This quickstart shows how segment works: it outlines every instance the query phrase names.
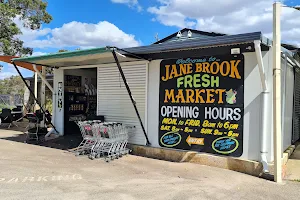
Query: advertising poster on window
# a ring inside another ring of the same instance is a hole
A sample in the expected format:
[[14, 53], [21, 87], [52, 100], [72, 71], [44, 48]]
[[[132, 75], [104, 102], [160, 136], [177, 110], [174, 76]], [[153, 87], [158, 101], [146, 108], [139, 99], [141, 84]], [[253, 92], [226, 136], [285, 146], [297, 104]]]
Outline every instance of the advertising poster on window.
[[244, 104], [244, 55], [222, 55], [220, 56], [212, 56], [163, 60], [160, 65], [159, 124], [159, 144], [163, 147], [203, 152], [238, 157], [242, 155], [243, 151], [243, 126]]

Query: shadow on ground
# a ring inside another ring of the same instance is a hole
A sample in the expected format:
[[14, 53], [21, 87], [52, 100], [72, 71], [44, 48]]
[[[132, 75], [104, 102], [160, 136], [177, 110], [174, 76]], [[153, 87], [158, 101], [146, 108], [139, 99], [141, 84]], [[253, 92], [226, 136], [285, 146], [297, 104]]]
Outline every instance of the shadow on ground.
[[298, 141], [295, 145], [295, 149], [290, 158], [291, 159], [300, 160], [300, 141]]
[[[82, 138], [80, 134], [75, 134], [73, 135], [67, 135], [46, 141], [41, 142], [31, 141], [27, 141], [28, 144], [36, 145], [41, 146], [58, 149], [65, 150], [67, 150], [75, 148], [79, 145], [82, 140]], [[22, 132], [24, 132], [25, 128], [21, 126], [8, 128], [5, 126], [1, 126], [0, 129], [0, 139], [12, 141], [16, 142], [25, 143], [26, 141], [26, 135]], [[14, 132], [13, 134], [9, 134], [9, 136], [6, 136], [6, 134], [2, 134], [1, 130], [10, 131]]]
[[300, 181], [300, 142], [298, 142], [294, 145], [296, 146], [294, 151], [290, 157], [287, 163], [287, 174], [286, 179], [294, 181]]

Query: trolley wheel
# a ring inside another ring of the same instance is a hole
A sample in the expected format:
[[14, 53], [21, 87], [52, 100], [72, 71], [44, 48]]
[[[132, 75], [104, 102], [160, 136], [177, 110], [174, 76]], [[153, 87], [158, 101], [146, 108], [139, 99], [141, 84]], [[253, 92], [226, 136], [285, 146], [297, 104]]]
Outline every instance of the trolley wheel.
[[79, 156], [80, 154], [80, 152], [76, 152], [75, 155], [75, 156]]
[[89, 155], [89, 157], [92, 161], [93, 160], [96, 158], [92, 155]]
[[38, 139], [38, 143], [42, 143], [45, 142], [45, 138], [43, 137], [42, 137]]

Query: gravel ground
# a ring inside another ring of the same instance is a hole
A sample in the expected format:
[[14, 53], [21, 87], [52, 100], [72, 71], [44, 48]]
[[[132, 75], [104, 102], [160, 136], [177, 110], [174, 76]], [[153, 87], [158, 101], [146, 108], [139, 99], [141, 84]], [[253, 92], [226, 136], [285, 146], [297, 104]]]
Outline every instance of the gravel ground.
[[80, 157], [76, 157], [72, 154], [64, 150], [34, 145], [13, 141], [16, 138], [20, 137], [20, 132], [9, 130], [0, 130], [0, 165], [1, 169], [0, 174], [0, 199], [77, 199], [124, 199], [128, 200], [135, 199], [160, 199], [164, 200], [173, 199], [246, 199], [299, 199], [300, 195], [300, 183], [296, 182], [285, 182], [281, 185], [272, 182], [236, 172], [228, 170], [188, 163], [175, 163], [134, 156], [130, 155], [114, 161], [107, 163], [102, 160], [91, 160], [84, 156]]

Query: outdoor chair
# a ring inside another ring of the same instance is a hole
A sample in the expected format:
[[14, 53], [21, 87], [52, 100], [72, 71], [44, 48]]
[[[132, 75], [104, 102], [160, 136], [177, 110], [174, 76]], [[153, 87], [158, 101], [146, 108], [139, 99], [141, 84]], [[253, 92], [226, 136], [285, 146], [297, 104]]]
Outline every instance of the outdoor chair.
[[29, 122], [25, 132], [24, 132], [26, 135], [26, 142], [30, 140], [34, 140], [38, 142], [43, 138], [40, 138], [41, 135], [45, 135], [47, 132], [47, 128], [46, 128], [40, 124], [43, 119], [43, 114], [40, 109], [35, 111], [37, 112], [33, 113], [27, 113], [25, 117]]
[[0, 121], [1, 119], [0, 125], [3, 124], [8, 124], [8, 128], [12, 127], [10, 126], [12, 125], [16, 125], [14, 126], [18, 127], [14, 122], [12, 112], [11, 114], [11, 109], [4, 108], [3, 110], [2, 108], [2, 113], [0, 115]]

